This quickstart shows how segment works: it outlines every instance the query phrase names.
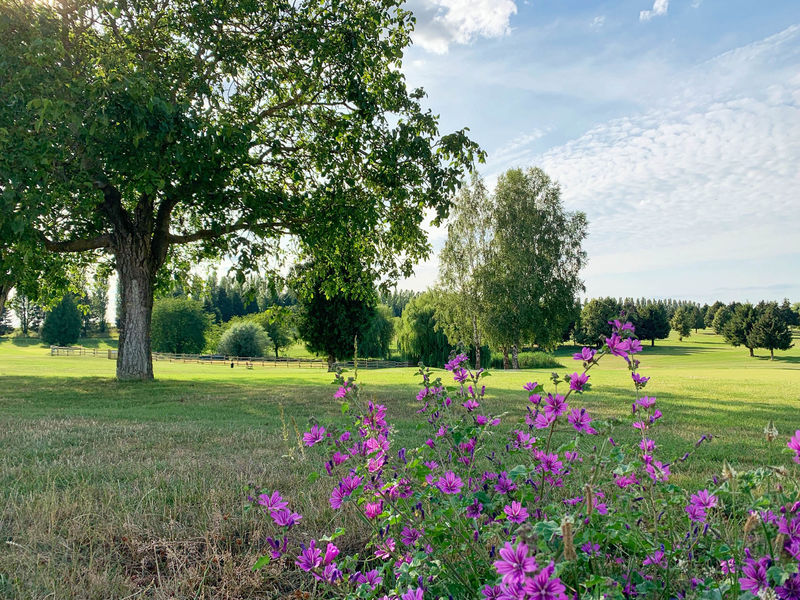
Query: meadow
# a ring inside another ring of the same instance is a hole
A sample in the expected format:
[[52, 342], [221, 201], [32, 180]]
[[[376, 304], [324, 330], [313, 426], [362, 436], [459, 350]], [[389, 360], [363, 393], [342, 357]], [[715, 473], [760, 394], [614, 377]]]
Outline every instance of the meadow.
[[[238, 367], [157, 362], [155, 383], [120, 383], [113, 380], [114, 363], [102, 357], [51, 357], [48, 350], [32, 340], [7, 339], [0, 341], [0, 565], [0, 598], [304, 598], [313, 585], [295, 570], [273, 565], [254, 573], [250, 567], [263, 552], [266, 530], [262, 515], [245, 509], [249, 485], [280, 490], [304, 516], [302, 527], [311, 533], [330, 529], [337, 523], [327, 501], [332, 483], [324, 477], [312, 482], [307, 475], [320, 467], [312, 450], [303, 448], [298, 439], [313, 418], [323, 423], [343, 419], [330, 374], [321, 369]], [[704, 434], [713, 434], [713, 442], [699, 448], [689, 461], [673, 465], [674, 482], [697, 486], [718, 472], [724, 458], [740, 470], [760, 464], [789, 464], [782, 450], [786, 437], [800, 427], [800, 343], [771, 362], [763, 350], [751, 359], [746, 349], [726, 347], [719, 336], [703, 330], [680, 342], [675, 337], [644, 348], [641, 372], [652, 377], [646, 392], [657, 397], [665, 417], [658, 433], [662, 460], [679, 458]], [[421, 443], [427, 431], [418, 427], [415, 369], [360, 370], [365, 395], [385, 404], [396, 431], [395, 446]], [[587, 408], [594, 418], [623, 420], [613, 436], [627, 437], [633, 389], [622, 359], [605, 359], [591, 374], [592, 390], [570, 402]], [[547, 382], [551, 370], [494, 371], [486, 381], [488, 412], [508, 412], [507, 423], [523, 417], [527, 395], [521, 388], [528, 381]], [[569, 346], [556, 352], [565, 373], [576, 370]], [[767, 443], [762, 429], [772, 419], [782, 436], [774, 444]], [[341, 546], [360, 544], [358, 526], [345, 522], [350, 531]], [[105, 340], [86, 340], [85, 346], [108, 347]]]

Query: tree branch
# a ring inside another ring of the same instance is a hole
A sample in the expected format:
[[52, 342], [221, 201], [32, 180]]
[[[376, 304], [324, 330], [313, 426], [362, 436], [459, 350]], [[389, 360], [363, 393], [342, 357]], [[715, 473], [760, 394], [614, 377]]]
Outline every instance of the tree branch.
[[81, 252], [96, 249], [111, 248], [111, 238], [107, 233], [97, 237], [88, 239], [81, 239], [62, 241], [54, 241], [49, 239], [42, 235], [42, 238], [46, 249], [52, 252], [60, 253]]
[[193, 233], [183, 235], [169, 234], [166, 239], [169, 244], [183, 244], [206, 240], [211, 240], [219, 238], [225, 235], [239, 231], [248, 230], [255, 232], [269, 231], [278, 235], [290, 234], [291, 232], [273, 223], [259, 223], [253, 224], [241, 221], [218, 229], [205, 229], [199, 230]]

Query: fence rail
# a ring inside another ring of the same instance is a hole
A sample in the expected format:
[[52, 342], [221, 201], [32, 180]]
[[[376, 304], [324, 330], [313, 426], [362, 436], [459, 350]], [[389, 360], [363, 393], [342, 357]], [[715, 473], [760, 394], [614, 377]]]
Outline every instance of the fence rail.
[[[215, 365], [245, 366], [245, 368], [264, 367], [328, 368], [327, 360], [318, 358], [260, 357], [236, 357], [217, 355], [153, 353], [153, 361], [159, 361]], [[117, 355], [117, 349], [100, 350], [95, 348], [87, 348], [80, 346], [50, 346], [51, 356], [65, 356], [74, 355], [100, 357], [116, 361]], [[359, 369], [373, 369], [407, 367], [417, 366], [413, 361], [404, 361], [369, 359], [358, 359], [358, 365]], [[353, 361], [335, 363], [334, 367], [349, 368], [355, 367]]]

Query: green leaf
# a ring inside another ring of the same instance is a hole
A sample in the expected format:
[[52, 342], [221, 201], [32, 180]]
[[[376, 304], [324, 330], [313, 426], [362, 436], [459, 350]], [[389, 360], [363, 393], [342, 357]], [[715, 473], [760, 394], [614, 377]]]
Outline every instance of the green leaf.
[[267, 565], [271, 560], [271, 555], [267, 554], [258, 559], [254, 565], [253, 564], [252, 570], [255, 571], [260, 569]]

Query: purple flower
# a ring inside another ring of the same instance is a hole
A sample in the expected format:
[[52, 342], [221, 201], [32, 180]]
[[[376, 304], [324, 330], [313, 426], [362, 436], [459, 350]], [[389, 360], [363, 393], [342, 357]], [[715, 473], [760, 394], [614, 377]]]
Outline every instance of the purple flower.
[[591, 361], [596, 353], [595, 350], [587, 347], [583, 347], [580, 353], [573, 354], [573, 359], [580, 361]]
[[321, 551], [318, 547], [317, 549], [315, 540], [312, 540], [307, 548], [303, 549], [295, 562], [296, 565], [301, 569], [305, 571], [310, 571], [322, 565], [323, 560]]
[[391, 553], [395, 551], [395, 543], [394, 539], [390, 537], [386, 539], [384, 543], [378, 545], [374, 553], [378, 558], [386, 559], [390, 557]]
[[634, 382], [636, 384], [640, 386], [643, 386], [649, 381], [650, 377], [643, 377], [638, 374], [639, 373], [632, 372], [631, 375]]
[[473, 399], [470, 399], [464, 403], [463, 404], [464, 408], [469, 412], [471, 412], [479, 407], [480, 405], [477, 401]]
[[690, 520], [694, 522], [704, 523], [707, 517], [705, 509], [700, 506], [693, 504], [688, 504], [685, 508]]
[[349, 390], [347, 386], [340, 386], [334, 395], [334, 398], [341, 399], [339, 398], [344, 398], [347, 394]]
[[276, 524], [281, 527], [291, 527], [302, 519], [302, 515], [295, 513], [288, 509], [280, 509], [282, 510], [273, 511], [269, 514]]
[[670, 468], [668, 464], [665, 464], [660, 461], [654, 461], [646, 463], [646, 470], [653, 481], [660, 481], [664, 482], [668, 481], [670, 473]]
[[517, 486], [514, 484], [512, 480], [508, 477], [507, 472], [503, 471], [498, 478], [497, 484], [495, 484], [494, 489], [497, 493], [502, 494], [506, 494], [516, 489]]
[[313, 425], [309, 432], [304, 433], [303, 440], [306, 445], [310, 447], [323, 440], [325, 432], [325, 428], [318, 425]]
[[609, 338], [606, 338], [605, 343], [611, 355], [627, 358], [627, 346], [617, 333], [613, 333]]
[[559, 578], [551, 579], [554, 569], [553, 563], [551, 563], [526, 582], [524, 588], [530, 600], [567, 600], [567, 596], [564, 594], [565, 588]]
[[509, 521], [515, 523], [520, 524], [527, 520], [529, 516], [529, 514], [526, 509], [520, 502], [512, 501], [511, 504], [504, 507], [504, 511]]
[[655, 552], [647, 556], [643, 562], [643, 566], [652, 565], [661, 567], [662, 569], [666, 569], [667, 565], [667, 561], [663, 550], [656, 550]]
[[582, 392], [589, 379], [589, 375], [585, 373], [581, 374], [575, 372], [570, 375], [570, 389], [577, 392]]
[[768, 587], [767, 575], [767, 571], [771, 562], [770, 557], [766, 556], [757, 560], [750, 558], [745, 559], [745, 564], [742, 569], [743, 577], [739, 579], [740, 586], [744, 590], [749, 591], [756, 596], [760, 590]]
[[421, 531], [411, 527], [405, 526], [401, 533], [401, 540], [403, 544], [408, 546], [412, 546], [420, 539], [422, 535]]
[[720, 561], [721, 570], [723, 575], [731, 575], [735, 574], [736, 570], [735, 565], [735, 561], [732, 557], [731, 559]]
[[462, 353], [456, 356], [447, 363], [446, 363], [444, 368], [449, 371], [453, 371], [457, 368], [463, 363], [468, 361], [467, 355]]
[[454, 375], [453, 379], [458, 383], [463, 384], [468, 378], [469, 374], [467, 370], [462, 368], [460, 368], [454, 371]]
[[586, 542], [588, 543], [581, 545], [580, 549], [585, 553], [591, 557], [594, 556], [599, 556], [601, 548], [600, 548], [599, 544]]
[[372, 590], [382, 583], [383, 579], [379, 574], [377, 570], [373, 569], [368, 572], [364, 574], [360, 573], [355, 573], [355, 580], [360, 584], [368, 584]]
[[644, 397], [636, 399], [636, 405], [642, 409], [646, 409], [650, 408], [655, 405], [656, 399], [655, 397]]
[[367, 503], [365, 506], [365, 513], [367, 518], [371, 519], [375, 518], [383, 512], [382, 501], [374, 503]]
[[275, 560], [279, 559], [282, 555], [286, 553], [287, 549], [288, 542], [288, 538], [285, 536], [280, 540], [273, 538], [267, 536], [266, 540], [271, 549], [270, 552], [271, 558]]
[[339, 555], [339, 550], [334, 544], [329, 542], [327, 545], [326, 550], [323, 561], [323, 565], [328, 565]]
[[456, 494], [460, 492], [463, 485], [462, 479], [452, 471], [448, 471], [436, 481], [435, 486], [441, 491], [446, 494]]
[[558, 394], [549, 394], [545, 400], [545, 405], [544, 412], [549, 417], [553, 416], [557, 417], [564, 413], [568, 409], [568, 405], [563, 395]]
[[788, 578], [782, 585], [775, 588], [775, 592], [780, 600], [800, 600], [800, 573], [795, 573]]
[[592, 420], [584, 408], [579, 409], [573, 409], [567, 417], [568, 422], [573, 425], [575, 430], [592, 435], [596, 434], [598, 432], [592, 428], [590, 424]]
[[533, 392], [538, 386], [538, 382], [528, 382], [522, 387], [527, 391]]
[[791, 449], [795, 452], [794, 460], [796, 463], [800, 463], [800, 430], [797, 430], [792, 438], [791, 437], [786, 446]]
[[410, 589], [408, 591], [401, 595], [401, 600], [423, 600], [423, 592], [422, 588], [416, 588]]
[[519, 543], [515, 549], [509, 542], [506, 542], [504, 547], [499, 550], [500, 560], [494, 562], [494, 566], [499, 575], [502, 575], [502, 580], [504, 583], [511, 584], [524, 581], [527, 573], [534, 572], [537, 567], [536, 562], [534, 557], [527, 557], [528, 549], [527, 545], [523, 543]]
[[267, 512], [283, 509], [288, 507], [288, 503], [284, 501], [278, 491], [274, 491], [271, 495], [265, 493], [258, 496], [258, 504], [264, 507]]
[[485, 585], [481, 592], [483, 595], [485, 600], [500, 600], [503, 595], [503, 589], [499, 586], [495, 586]]
[[467, 507], [466, 511], [466, 515], [468, 518], [477, 519], [480, 517], [483, 508], [482, 504], [478, 502], [477, 497], [471, 505]]
[[690, 497], [690, 503], [704, 509], [712, 508], [717, 506], [717, 500], [716, 496], [710, 494], [708, 490], [704, 489], [694, 494]]
[[546, 429], [553, 425], [557, 417], [554, 415], [548, 415], [545, 413], [538, 413], [534, 420], [534, 424], [537, 429]]

